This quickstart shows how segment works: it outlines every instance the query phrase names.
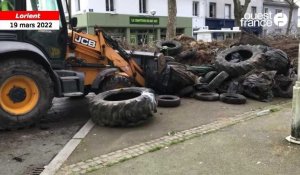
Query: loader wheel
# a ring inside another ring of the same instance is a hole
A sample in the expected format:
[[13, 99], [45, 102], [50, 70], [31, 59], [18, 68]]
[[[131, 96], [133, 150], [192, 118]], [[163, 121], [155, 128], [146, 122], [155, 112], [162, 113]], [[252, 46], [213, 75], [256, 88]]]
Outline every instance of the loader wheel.
[[0, 129], [13, 129], [22, 128], [33, 124], [40, 120], [40, 119], [47, 111], [51, 106], [54, 95], [53, 88], [53, 84], [47, 72], [43, 68], [42, 66], [30, 60], [18, 58], [10, 58], [10, 59], [0, 63], [0, 123]]
[[104, 80], [102, 84], [100, 86], [100, 92], [102, 92], [116, 89], [125, 88], [133, 86], [133, 85], [130, 79], [127, 77], [120, 75], [116, 75], [114, 76], [110, 76]]
[[103, 126], [115, 127], [120, 126], [134, 126], [142, 123], [153, 117], [153, 113], [157, 111], [156, 110], [157, 104], [152, 90], [144, 88], [130, 87], [132, 88], [117, 89], [104, 92], [98, 95], [91, 101], [89, 109], [91, 116], [92, 121], [98, 125]]

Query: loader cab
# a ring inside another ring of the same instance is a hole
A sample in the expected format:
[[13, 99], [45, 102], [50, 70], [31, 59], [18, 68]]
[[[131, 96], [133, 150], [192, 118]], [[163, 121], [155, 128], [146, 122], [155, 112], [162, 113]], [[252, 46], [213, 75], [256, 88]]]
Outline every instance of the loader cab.
[[6, 31], [0, 30], [0, 41], [16, 41], [28, 43], [33, 45], [43, 52], [43, 53], [47, 58], [53, 68], [63, 68], [64, 59], [66, 55], [67, 43], [67, 25], [64, 13], [63, 5], [61, 0], [0, 0], [0, 11], [8, 11], [12, 10], [21, 11], [59, 11], [60, 15], [60, 26], [59, 30], [18, 30]]

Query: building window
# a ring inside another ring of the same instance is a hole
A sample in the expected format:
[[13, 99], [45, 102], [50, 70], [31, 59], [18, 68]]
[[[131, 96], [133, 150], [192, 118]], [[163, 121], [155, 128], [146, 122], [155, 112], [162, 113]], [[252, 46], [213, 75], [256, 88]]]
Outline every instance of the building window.
[[146, 2], [148, 1], [144, 0], [139, 0], [139, 9], [140, 13], [147, 13], [147, 7]]
[[114, 7], [114, 0], [106, 0], [106, 11], [114, 11], [115, 10]]
[[210, 3], [209, 6], [209, 17], [214, 18], [216, 18], [216, 3]]
[[252, 6], [251, 9], [252, 16], [254, 19], [257, 12], [257, 8], [254, 6]]
[[193, 3], [193, 16], [199, 16], [199, 2], [195, 1]]
[[80, 0], [76, 0], [75, 3], [75, 9], [76, 11], [80, 11]]
[[231, 4], [225, 4], [225, 19], [231, 19]]
[[275, 14], [282, 13], [282, 9], [275, 9]]
[[268, 8], [264, 8], [264, 13], [269, 13], [269, 9]]

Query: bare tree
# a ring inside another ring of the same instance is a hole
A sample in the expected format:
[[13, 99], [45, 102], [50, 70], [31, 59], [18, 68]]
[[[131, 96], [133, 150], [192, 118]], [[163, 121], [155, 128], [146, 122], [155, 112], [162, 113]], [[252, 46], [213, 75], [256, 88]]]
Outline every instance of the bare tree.
[[176, 0], [168, 0], [168, 23], [166, 37], [167, 40], [174, 38], [176, 35], [176, 21], [177, 11], [177, 7]]
[[252, 0], [245, 0], [244, 6], [243, 4], [242, 6], [240, 0], [233, 0], [234, 4], [234, 10], [235, 22], [237, 26], [241, 27], [241, 20], [244, 16], [246, 12], [251, 1]]
[[291, 23], [293, 15], [293, 12], [294, 10], [297, 6], [297, 4], [296, 4], [298, 0], [283, 0], [288, 4], [289, 8], [288, 23], [286, 31], [286, 35], [289, 35], [291, 30]]

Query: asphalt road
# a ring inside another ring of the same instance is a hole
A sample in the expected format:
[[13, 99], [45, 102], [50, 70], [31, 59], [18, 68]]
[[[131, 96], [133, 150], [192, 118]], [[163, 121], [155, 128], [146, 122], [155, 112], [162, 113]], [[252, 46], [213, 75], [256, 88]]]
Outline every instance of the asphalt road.
[[62, 98], [60, 99], [54, 99], [53, 106], [43, 121], [41, 126], [37, 126], [25, 129], [13, 131], [0, 131], [0, 175], [15, 175], [32, 174], [32, 170], [37, 170], [50, 162], [53, 157], [59, 152], [68, 141], [86, 122], [89, 118], [88, 111], [88, 98], [82, 99], [72, 100], [68, 98]]

